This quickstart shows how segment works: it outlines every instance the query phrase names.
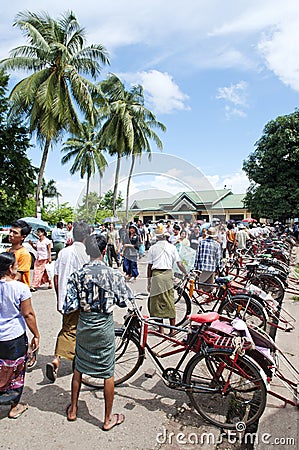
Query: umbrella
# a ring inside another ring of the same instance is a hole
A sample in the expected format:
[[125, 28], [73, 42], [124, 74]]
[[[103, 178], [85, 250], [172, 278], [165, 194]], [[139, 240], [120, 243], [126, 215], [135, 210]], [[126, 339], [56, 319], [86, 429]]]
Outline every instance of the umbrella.
[[257, 220], [253, 218], [246, 218], [242, 220], [242, 222], [249, 223], [257, 222]]
[[200, 230], [205, 229], [207, 229], [211, 227], [211, 223], [210, 222], [206, 222], [204, 223], [200, 226]]
[[52, 229], [47, 222], [44, 221], [40, 219], [33, 217], [24, 217], [19, 220], [23, 220], [27, 222], [32, 228], [32, 229], [36, 231], [38, 227], [39, 228], [44, 228], [46, 232], [47, 231], [51, 231]]
[[119, 222], [119, 218], [115, 217], [106, 217], [108, 218], [104, 218], [102, 221], [102, 223], [114, 223]]

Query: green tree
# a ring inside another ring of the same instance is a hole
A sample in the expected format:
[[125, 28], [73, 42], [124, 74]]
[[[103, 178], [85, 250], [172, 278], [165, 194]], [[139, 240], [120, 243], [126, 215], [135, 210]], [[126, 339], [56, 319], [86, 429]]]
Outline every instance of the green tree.
[[18, 13], [14, 26], [20, 28], [27, 40], [27, 45], [20, 46], [10, 51], [10, 57], [1, 61], [2, 67], [9, 70], [27, 70], [33, 73], [15, 85], [11, 93], [10, 98], [12, 105], [11, 114], [22, 114], [29, 119], [30, 127], [30, 132], [36, 132], [39, 140], [44, 147], [38, 178], [36, 193], [37, 210], [39, 210], [41, 185], [50, 146], [52, 142], [57, 142], [65, 131], [75, 134], [82, 127], [78, 116], [79, 110], [86, 119], [93, 123], [95, 114], [95, 110], [92, 95], [95, 90], [94, 84], [82, 75], [85, 74], [94, 79], [101, 72], [101, 65], [109, 63], [107, 52], [102, 45], [85, 46], [85, 32], [80, 26], [72, 11], [62, 16], [59, 20], [55, 20], [45, 13], [34, 13], [26, 11]]
[[[86, 196], [87, 195], [83, 196], [82, 203], [83, 204], [79, 205], [75, 212], [75, 220], [84, 220], [90, 224], [94, 224], [97, 222], [96, 217], [97, 213], [100, 203], [101, 199], [99, 195], [95, 192], [92, 192], [88, 194], [88, 201], [86, 201]], [[86, 208], [86, 204], [88, 204], [88, 208]]]
[[72, 175], [79, 171], [81, 179], [87, 176], [85, 202], [86, 200], [85, 209], [88, 209], [90, 182], [91, 176], [94, 175], [97, 169], [101, 178], [107, 165], [107, 162], [103, 154], [103, 151], [100, 146], [97, 130], [87, 122], [84, 122], [79, 134], [68, 139], [63, 145], [61, 151], [65, 153], [61, 161], [63, 165], [74, 159], [73, 165], [71, 166], [70, 171]]
[[299, 186], [298, 182], [299, 164], [299, 111], [293, 113], [285, 116], [280, 116], [266, 124], [261, 138], [257, 141], [255, 150], [249, 156], [243, 164], [243, 169], [247, 175], [251, 183], [245, 198], [245, 204], [256, 217], [265, 217], [284, 221], [288, 218], [299, 216]]
[[[45, 199], [47, 198], [51, 199], [54, 198], [58, 199], [61, 195], [58, 191], [55, 180], [51, 179], [50, 179], [47, 183], [43, 177], [42, 182], [42, 190], [41, 188], [42, 196], [42, 206], [44, 209], [45, 205]], [[57, 200], [57, 206], [59, 206], [59, 202]]]
[[[112, 190], [108, 190], [100, 200], [100, 204], [99, 207], [105, 210], [110, 210], [112, 213], [113, 211], [113, 205], [114, 193]], [[123, 200], [122, 196], [120, 192], [119, 193], [116, 200], [116, 207], [117, 209], [122, 207], [124, 199]], [[106, 216], [107, 217], [110, 215]]]
[[74, 210], [67, 202], [63, 203], [59, 206], [55, 205], [55, 203], [54, 202], [50, 202], [43, 208], [42, 213], [42, 219], [46, 221], [50, 224], [55, 226], [57, 222], [61, 221], [65, 223], [70, 222], [68, 221], [73, 221], [74, 217]]
[[101, 130], [101, 141], [102, 145], [107, 147], [111, 155], [116, 155], [117, 159], [115, 175], [115, 179], [113, 203], [113, 214], [116, 215], [118, 186], [121, 158], [123, 156], [131, 156], [131, 166], [128, 179], [127, 188], [126, 217], [128, 214], [128, 200], [130, 187], [130, 183], [133, 172], [136, 156], [141, 156], [143, 152], [151, 153], [150, 139], [154, 141], [159, 149], [162, 149], [162, 142], [152, 128], [158, 128], [163, 131], [167, 129], [162, 123], [157, 121], [155, 115], [148, 109], [144, 105], [144, 95], [142, 85], [133, 86], [130, 90], [126, 90], [124, 83], [115, 75], [111, 74], [107, 79], [99, 83], [99, 88], [106, 102], [101, 104], [99, 113], [101, 118], [105, 120]]
[[0, 224], [8, 224], [18, 218], [23, 216], [29, 197], [33, 195], [35, 188], [35, 182], [37, 170], [32, 166], [30, 161], [26, 155], [26, 153], [30, 146], [29, 141], [28, 130], [22, 126], [16, 117], [10, 122], [7, 121], [8, 106], [8, 100], [6, 94], [8, 84], [9, 76], [5, 74], [3, 70], [0, 70]]
[[156, 116], [148, 109], [144, 105], [144, 95], [142, 86], [139, 85], [132, 88], [130, 92], [132, 99], [132, 111], [131, 115], [132, 119], [132, 126], [134, 133], [134, 138], [133, 147], [131, 153], [131, 164], [128, 176], [126, 198], [126, 213], [125, 211], [126, 222], [128, 218], [130, 185], [135, 163], [137, 157], [141, 158], [143, 153], [146, 152], [149, 158], [151, 157], [151, 149], [150, 140], [154, 141], [158, 149], [162, 150], [163, 146], [159, 137], [152, 128], [157, 128], [164, 132], [166, 131], [165, 125], [156, 120]]

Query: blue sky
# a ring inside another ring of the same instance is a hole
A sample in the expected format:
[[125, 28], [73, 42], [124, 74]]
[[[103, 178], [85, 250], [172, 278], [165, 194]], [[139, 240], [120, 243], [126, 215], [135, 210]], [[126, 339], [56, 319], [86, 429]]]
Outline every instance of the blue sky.
[[[158, 187], [170, 195], [182, 189], [179, 182], [183, 176], [179, 170], [182, 160], [195, 166], [214, 188], [230, 187], [236, 193], [245, 192], [249, 182], [242, 171], [243, 162], [254, 149], [254, 145], [261, 135], [265, 124], [279, 115], [290, 114], [298, 106], [299, 78], [299, 2], [292, 0], [225, 0], [162, 0], [147, 2], [131, 0], [92, 1], [38, 1], [38, 9], [35, 1], [15, 0], [11, 2], [2, 2], [0, 8], [0, 27], [1, 31], [0, 52], [1, 59], [7, 57], [10, 49], [24, 43], [20, 30], [13, 28], [12, 24], [17, 13], [26, 9], [31, 11], [44, 10], [55, 18], [69, 9], [73, 10], [82, 26], [86, 29], [87, 44], [102, 43], [110, 53], [110, 67], [102, 72], [103, 79], [109, 71], [118, 74], [128, 85], [139, 83], [145, 87], [146, 104], [167, 127], [167, 132], [159, 135], [163, 142], [163, 151], [168, 157], [164, 166], [154, 159], [155, 169], [145, 169], [156, 173], [149, 178], [133, 178], [132, 192]], [[49, 154], [45, 175], [46, 179], [54, 178], [64, 200], [74, 204], [84, 186], [78, 176], [71, 177], [67, 166], [60, 167], [60, 145]], [[34, 165], [39, 165], [41, 157], [39, 148], [29, 151]], [[176, 187], [167, 175], [167, 171], [175, 172], [178, 182]], [[14, 74], [11, 81], [16, 82], [18, 74]]]

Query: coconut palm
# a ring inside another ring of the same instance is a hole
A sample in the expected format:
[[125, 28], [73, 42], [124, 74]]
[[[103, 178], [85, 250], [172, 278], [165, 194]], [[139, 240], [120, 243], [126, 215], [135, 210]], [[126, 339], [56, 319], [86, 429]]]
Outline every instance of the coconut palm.
[[132, 88], [131, 93], [139, 104], [139, 108], [135, 104], [132, 113], [132, 123], [134, 131], [134, 142], [131, 154], [131, 164], [127, 181], [126, 204], [126, 220], [128, 220], [129, 201], [130, 185], [135, 163], [137, 157], [141, 158], [143, 153], [144, 152], [148, 153], [148, 157], [151, 158], [151, 146], [149, 140], [154, 141], [158, 149], [163, 150], [163, 144], [159, 137], [154, 131], [153, 128], [157, 128], [164, 132], [166, 131], [165, 125], [158, 121], [156, 119], [155, 115], [148, 109], [144, 107], [143, 87], [139, 85]]
[[50, 179], [47, 183], [43, 177], [42, 182], [41, 190], [42, 194], [42, 206], [44, 209], [45, 205], [45, 199], [48, 198], [56, 198], [58, 203], [58, 197], [61, 196], [57, 189], [55, 180], [51, 179]]
[[160, 149], [162, 144], [159, 138], [151, 128], [155, 126], [164, 131], [166, 126], [156, 121], [155, 117], [149, 110], [144, 107], [144, 98], [142, 85], [135, 86], [130, 90], [126, 90], [124, 85], [120, 79], [112, 73], [107, 79], [99, 83], [99, 88], [106, 102], [101, 104], [99, 111], [99, 115], [104, 121], [103, 125], [100, 131], [101, 144], [107, 148], [110, 154], [117, 156], [113, 201], [113, 214], [116, 215], [116, 205], [121, 158], [125, 156], [133, 155], [131, 171], [128, 181], [128, 193], [136, 155], [141, 155], [143, 151], [151, 152], [148, 139], [153, 139]]
[[16, 84], [10, 95], [12, 106], [11, 114], [21, 114], [28, 119], [31, 132], [36, 132], [38, 140], [44, 145], [42, 158], [38, 178], [36, 194], [36, 202], [38, 211], [40, 201], [39, 196], [50, 144], [61, 138], [63, 132], [75, 133], [80, 129], [81, 123], [78, 116], [79, 111], [88, 120], [93, 123], [95, 111], [92, 96], [96, 86], [82, 75], [87, 75], [94, 79], [101, 72], [101, 65], [109, 63], [108, 55], [103, 45], [95, 45], [85, 46], [85, 32], [80, 26], [74, 14], [70, 11], [57, 20], [52, 19], [48, 14], [25, 11], [18, 14], [14, 26], [20, 28], [27, 40], [27, 45], [20, 46], [10, 51], [10, 57], [1, 61], [1, 66], [8, 70], [27, 70], [33, 73]]
[[66, 153], [61, 160], [62, 164], [65, 164], [74, 159], [73, 165], [71, 166], [70, 171], [72, 175], [80, 171], [80, 176], [83, 180], [86, 174], [87, 179], [86, 188], [85, 204], [86, 210], [88, 207], [88, 199], [90, 187], [90, 180], [92, 175], [94, 175], [97, 169], [101, 178], [107, 165], [107, 162], [104, 156], [103, 151], [100, 145], [97, 131], [88, 122], [84, 122], [80, 129], [80, 134], [70, 137], [63, 145], [61, 151]]

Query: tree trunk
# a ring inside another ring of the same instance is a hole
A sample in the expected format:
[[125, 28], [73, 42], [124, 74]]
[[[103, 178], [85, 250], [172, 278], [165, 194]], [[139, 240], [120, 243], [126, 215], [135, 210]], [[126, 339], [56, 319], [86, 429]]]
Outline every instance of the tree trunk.
[[36, 191], [36, 216], [37, 218], [39, 213], [40, 215], [40, 195], [43, 177], [47, 159], [51, 140], [46, 140], [45, 146], [43, 152], [41, 164], [38, 176], [38, 179]]
[[87, 211], [88, 207], [88, 199], [90, 187], [90, 174], [87, 174], [87, 178], [86, 193], [85, 208]]
[[128, 178], [127, 184], [126, 199], [126, 211], [125, 215], [126, 219], [126, 222], [128, 222], [128, 217], [129, 203], [129, 199], [130, 185], [133, 172], [135, 161], [135, 155], [136, 154], [132, 153], [131, 158], [131, 164], [129, 173]]
[[117, 155], [117, 161], [115, 175], [115, 182], [113, 196], [113, 216], [116, 217], [116, 206], [118, 190], [118, 185], [120, 168], [121, 160], [121, 156], [119, 152]]

